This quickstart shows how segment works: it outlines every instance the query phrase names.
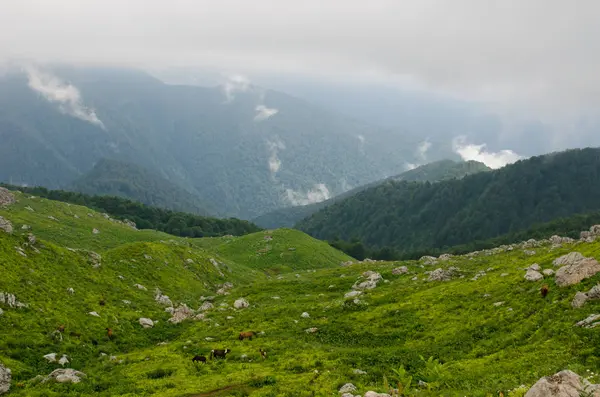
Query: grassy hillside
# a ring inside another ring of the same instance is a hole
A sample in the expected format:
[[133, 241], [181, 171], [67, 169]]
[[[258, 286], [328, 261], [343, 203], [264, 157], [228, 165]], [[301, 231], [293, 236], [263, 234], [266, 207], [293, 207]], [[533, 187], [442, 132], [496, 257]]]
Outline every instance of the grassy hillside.
[[123, 221], [128, 220], [134, 221], [139, 229], [154, 229], [164, 231], [171, 234], [187, 237], [202, 237], [246, 234], [260, 230], [257, 226], [249, 222], [233, 218], [225, 219], [206, 217], [188, 213], [176, 212], [160, 208], [148, 206], [128, 199], [114, 196], [94, 196], [81, 193], [59, 190], [51, 190], [41, 187], [18, 187], [0, 183], [0, 187], [5, 187], [14, 191], [21, 191], [30, 195], [38, 196], [49, 199], [61, 201], [66, 203], [83, 205], [106, 213], [112, 217]]
[[442, 160], [420, 166], [411, 170], [405, 172], [382, 180], [363, 185], [336, 196], [328, 200], [317, 203], [301, 206], [282, 208], [265, 214], [253, 219], [254, 223], [261, 227], [266, 228], [292, 227], [305, 218], [328, 206], [353, 196], [364, 190], [383, 184], [390, 181], [428, 181], [432, 182], [464, 177], [464, 176], [491, 170], [485, 164], [474, 161], [459, 162], [451, 160]]
[[101, 159], [89, 172], [80, 177], [68, 186], [69, 190], [76, 191], [91, 195], [106, 195], [123, 197], [149, 205], [181, 212], [186, 212], [206, 216], [218, 216], [216, 209], [203, 202], [198, 196], [194, 195], [175, 184], [155, 173], [133, 164], [115, 160]]
[[494, 171], [477, 173], [458, 180], [443, 181], [438, 183], [389, 182], [373, 187], [325, 208], [297, 224], [297, 228], [319, 239], [334, 240], [339, 239], [347, 241], [357, 239], [370, 248], [391, 247], [402, 253], [449, 247], [492, 238], [506, 234], [526, 230], [535, 224], [548, 222], [558, 218], [600, 210], [600, 149], [587, 148], [567, 151], [523, 160]]
[[[438, 261], [434, 266], [417, 261], [340, 264], [347, 257], [297, 231], [281, 230], [231, 238], [185, 239], [150, 231], [145, 234], [102, 218], [89, 209], [93, 217], [80, 217], [80, 223], [57, 230], [45, 221], [49, 215], [61, 220], [68, 211], [87, 211], [80, 207], [40, 200], [34, 217], [21, 205], [37, 203], [18, 196], [20, 202], [0, 211], [16, 227], [11, 235], [0, 231], [0, 291], [11, 293], [28, 307], [18, 308], [0, 304], [0, 362], [13, 370], [11, 396], [150, 396], [338, 396], [337, 389], [350, 381], [361, 395], [370, 390], [384, 392], [386, 380], [393, 384], [396, 370], [403, 366], [414, 379], [428, 382], [432, 389], [417, 388], [409, 394], [417, 396], [489, 396], [520, 386], [530, 386], [541, 377], [567, 368], [581, 374], [598, 373], [600, 336], [596, 330], [572, 326], [600, 309], [598, 301], [589, 301], [581, 309], [573, 309], [570, 302], [577, 291], [587, 291], [600, 281], [600, 273], [572, 287], [557, 287], [552, 275], [535, 282], [524, 280], [525, 268], [535, 263], [548, 270], [554, 259], [573, 250], [600, 260], [600, 242], [566, 244], [553, 248], [547, 243], [537, 247], [516, 246]], [[204, 320], [189, 319], [175, 325], [167, 320], [172, 316], [154, 299], [156, 287], [176, 305], [183, 302], [196, 311], [202, 303], [201, 296], [214, 296], [213, 307], [206, 310]], [[76, 384], [41, 383], [37, 377], [62, 366], [42, 358], [48, 353], [66, 354], [70, 362], [66, 365], [88, 375]], [[383, 279], [356, 299], [343, 297], [367, 270], [379, 272]], [[191, 357], [222, 347], [232, 350], [225, 360], [213, 360], [206, 364], [192, 364]], [[457, 267], [460, 271], [451, 281], [427, 281], [430, 270]], [[94, 267], [87, 252], [69, 250], [64, 247], [97, 248], [102, 255], [101, 266]], [[79, 233], [99, 226], [98, 241], [80, 240]], [[259, 333], [252, 341], [236, 339], [239, 332], [252, 330]], [[137, 322], [143, 316], [159, 322], [146, 330]], [[227, 296], [215, 294], [225, 281], [234, 283]], [[251, 306], [240, 309], [233, 308], [234, 301], [243, 296]], [[52, 332], [61, 324], [66, 326], [62, 341]], [[262, 272], [274, 268], [281, 272], [277, 277], [265, 277]], [[538, 291], [544, 283], [551, 287], [545, 300]], [[393, 274], [392, 269], [407, 265], [407, 274]], [[23, 219], [30, 223], [31, 230], [20, 230]], [[114, 339], [106, 337], [106, 326], [114, 330]], [[267, 359], [260, 359], [258, 348], [267, 350]], [[268, 245], [272, 248], [261, 257], [256, 254]], [[30, 232], [39, 238], [34, 242], [27, 237]], [[426, 363], [420, 357], [440, 360]]]

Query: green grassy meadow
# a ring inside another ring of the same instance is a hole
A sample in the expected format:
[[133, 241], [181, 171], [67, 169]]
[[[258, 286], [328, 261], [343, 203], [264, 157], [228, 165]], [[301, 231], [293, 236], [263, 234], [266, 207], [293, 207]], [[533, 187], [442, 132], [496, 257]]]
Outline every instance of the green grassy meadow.
[[[600, 274], [571, 287], [557, 288], [551, 275], [537, 282], [525, 281], [525, 268], [536, 262], [544, 269], [553, 268], [552, 260], [573, 250], [600, 260], [600, 242], [571, 244], [552, 250], [550, 246], [534, 248], [535, 255], [527, 255], [522, 248], [493, 255], [461, 256], [429, 266], [417, 261], [340, 264], [352, 258], [300, 232], [287, 229], [260, 232], [240, 237], [187, 239], [147, 230], [137, 231], [86, 208], [17, 194], [18, 203], [0, 211], [15, 227], [11, 236], [0, 231], [0, 291], [13, 293], [27, 308], [11, 308], [0, 305], [0, 362], [12, 370], [11, 396], [339, 396], [338, 388], [352, 382], [360, 395], [369, 390], [383, 392], [396, 383], [401, 366], [413, 380], [408, 396], [497, 396], [499, 391], [514, 397], [523, 393], [508, 391], [523, 385], [529, 387], [540, 378], [568, 368], [595, 381], [600, 367], [600, 331], [574, 327], [574, 323], [600, 311], [600, 301], [591, 301], [578, 310], [570, 306], [576, 291], [587, 291], [600, 281]], [[167, 320], [172, 316], [154, 299], [157, 287], [176, 305], [183, 303], [196, 311], [203, 303], [201, 297], [214, 296], [212, 308], [206, 311], [204, 320], [189, 319], [174, 325]], [[42, 356], [54, 352], [59, 357], [66, 354], [71, 362], [65, 366], [87, 374], [78, 384], [43, 383], [35, 378], [62, 366], [48, 362]], [[365, 271], [376, 271], [383, 277], [376, 287], [355, 298], [343, 298]], [[450, 281], [427, 281], [426, 271], [457, 266], [461, 274]], [[232, 349], [227, 357], [195, 365], [191, 360], [194, 355], [209, 355], [211, 349]], [[88, 252], [68, 249], [93, 250], [102, 256], [100, 267], [94, 267]], [[241, 341], [236, 338], [241, 331], [256, 331], [255, 339]], [[159, 322], [147, 330], [137, 322], [141, 316]], [[228, 295], [215, 294], [225, 281], [233, 283]], [[232, 307], [237, 298], [245, 298], [251, 306], [241, 309]], [[551, 288], [547, 297], [542, 299], [538, 289], [545, 283]], [[66, 325], [61, 341], [53, 332], [60, 324]], [[408, 274], [393, 275], [393, 268], [407, 266]], [[105, 336], [107, 326], [115, 332], [113, 340]], [[27, 233], [37, 236], [36, 244], [30, 244]], [[415, 386], [419, 380], [429, 383], [430, 388]], [[259, 348], [267, 350], [267, 359], [260, 358]], [[482, 270], [486, 275], [472, 280]], [[24, 223], [32, 229], [20, 229]]]

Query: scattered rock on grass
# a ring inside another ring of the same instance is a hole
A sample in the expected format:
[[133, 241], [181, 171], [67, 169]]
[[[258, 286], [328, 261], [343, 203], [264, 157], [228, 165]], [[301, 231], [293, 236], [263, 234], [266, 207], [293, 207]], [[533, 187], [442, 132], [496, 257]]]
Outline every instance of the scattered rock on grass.
[[525, 397], [579, 397], [580, 395], [589, 393], [593, 396], [600, 396], [600, 387], [597, 385], [586, 384], [579, 375], [569, 370], [563, 370], [551, 376], [547, 376], [542, 378], [536, 383], [531, 388], [525, 395]]
[[524, 278], [528, 281], [538, 281], [542, 279], [543, 279], [543, 275], [538, 271], [530, 269], [529, 269], [525, 275]]
[[55, 369], [52, 373], [41, 382], [45, 382], [52, 379], [53, 379], [60, 383], [79, 383], [83, 377], [86, 377], [85, 373], [69, 368], [65, 369]]
[[57, 361], [56, 359], [57, 353], [50, 353], [45, 355], [42, 357], [48, 361], [48, 362], [52, 363]]
[[592, 314], [585, 319], [575, 324], [575, 326], [587, 328], [594, 328], [599, 325], [600, 325], [600, 321], [596, 321], [600, 319], [600, 314]]
[[408, 268], [406, 266], [403, 266], [396, 268], [392, 270], [392, 274], [394, 275], [398, 275], [405, 274], [408, 272]]
[[554, 266], [562, 266], [571, 265], [576, 263], [586, 258], [581, 253], [577, 252], [572, 252], [570, 253], [562, 256], [554, 260], [553, 263]]
[[247, 300], [243, 298], [239, 298], [234, 303], [234, 307], [237, 309], [249, 308], [249, 304]]
[[151, 319], [147, 318], [140, 318], [139, 320], [139, 324], [144, 328], [151, 328], [154, 326], [154, 322]]
[[452, 279], [457, 274], [458, 270], [458, 268], [454, 267], [450, 267], [449, 269], [445, 270], [441, 268], [436, 269], [429, 274], [428, 281], [447, 281]]
[[357, 390], [356, 386], [355, 386], [351, 383], [346, 383], [340, 388], [338, 392], [341, 393], [348, 393], [353, 392]]
[[562, 287], [576, 284], [587, 278], [591, 277], [600, 272], [600, 264], [595, 258], [585, 258], [574, 263], [561, 267], [556, 273], [556, 284], [560, 287]]
[[2, 394], [8, 392], [10, 388], [11, 384], [11, 370], [1, 364], [0, 365], [0, 394]]
[[17, 201], [16, 200], [14, 196], [8, 189], [1, 187], [0, 188], [0, 207], [8, 206], [9, 205], [13, 204]]
[[100, 317], [100, 315], [95, 311], [91, 311], [93, 312], [89, 312], [88, 314], [95, 317]]
[[13, 232], [13, 228], [12, 223], [8, 220], [1, 216], [0, 217], [0, 230], [1, 230], [7, 233], [11, 233]]
[[193, 317], [194, 315], [194, 311], [188, 307], [187, 306], [186, 304], [182, 304], [175, 309], [174, 310], [172, 316], [168, 321], [172, 323], [177, 324], [185, 320]]
[[302, 318], [308, 318], [310, 317], [309, 313], [305, 312], [304, 311], [301, 315]]

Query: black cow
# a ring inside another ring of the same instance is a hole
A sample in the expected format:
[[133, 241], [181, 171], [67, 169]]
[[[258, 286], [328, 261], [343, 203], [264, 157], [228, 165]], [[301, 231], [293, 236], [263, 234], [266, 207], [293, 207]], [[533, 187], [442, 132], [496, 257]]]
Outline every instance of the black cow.
[[215, 358], [220, 357], [225, 358], [228, 353], [232, 351], [228, 349], [214, 349], [212, 350], [211, 351], [210, 357], [212, 360], [213, 356]]
[[200, 361], [198, 362], [206, 363], [207, 360], [206, 357], [197, 355], [191, 359], [193, 360], [191, 361], [196, 362]]

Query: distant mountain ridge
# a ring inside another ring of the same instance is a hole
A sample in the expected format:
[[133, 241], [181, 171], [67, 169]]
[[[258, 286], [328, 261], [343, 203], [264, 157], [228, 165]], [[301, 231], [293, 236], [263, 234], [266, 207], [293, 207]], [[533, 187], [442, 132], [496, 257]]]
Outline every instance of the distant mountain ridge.
[[92, 170], [76, 180], [67, 187], [71, 190], [92, 195], [109, 195], [127, 198], [148, 205], [181, 212], [186, 212], [206, 216], [214, 216], [218, 215], [216, 210], [200, 200], [200, 198], [190, 193], [166, 179], [139, 166], [126, 162], [108, 159], [101, 159]]
[[[19, 71], [0, 76], [0, 181], [63, 189], [89, 171], [102, 157], [133, 163], [167, 179], [198, 197], [224, 215], [248, 219], [291, 204], [312, 201], [311, 193], [318, 188], [324, 198], [340, 194], [350, 186], [359, 186], [399, 172], [408, 163], [417, 163], [418, 139], [395, 131], [382, 129], [321, 108], [283, 93], [260, 88], [240, 81], [232, 81], [222, 87], [207, 87], [168, 85], [142, 72], [118, 69], [57, 66], [40, 70]], [[431, 161], [456, 154], [449, 152], [435, 152], [432, 148]], [[53, 95], [57, 89], [70, 93], [69, 97]]]
[[362, 191], [390, 181], [428, 181], [433, 182], [456, 178], [460, 178], [474, 173], [492, 170], [484, 164], [476, 161], [457, 162], [452, 160], [447, 159], [426, 164], [407, 171], [403, 173], [361, 186], [353, 189], [327, 200], [317, 203], [301, 206], [284, 208], [259, 216], [251, 221], [261, 227], [266, 228], [292, 227], [301, 220], [309, 216], [330, 205], [348, 198]]
[[403, 181], [391, 181], [373, 187], [327, 207], [299, 222], [296, 227], [320, 239], [349, 241], [355, 239], [370, 248], [389, 247], [402, 253], [456, 246], [474, 241], [489, 239], [506, 234], [528, 229], [535, 224], [549, 222], [556, 219], [600, 210], [600, 148], [585, 148], [533, 157], [494, 171], [477, 173], [458, 180], [450, 180], [437, 183], [418, 183]]

